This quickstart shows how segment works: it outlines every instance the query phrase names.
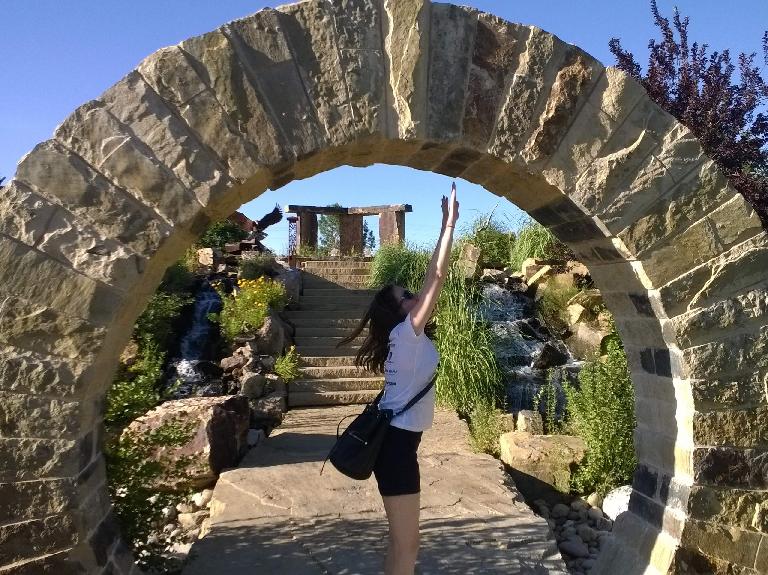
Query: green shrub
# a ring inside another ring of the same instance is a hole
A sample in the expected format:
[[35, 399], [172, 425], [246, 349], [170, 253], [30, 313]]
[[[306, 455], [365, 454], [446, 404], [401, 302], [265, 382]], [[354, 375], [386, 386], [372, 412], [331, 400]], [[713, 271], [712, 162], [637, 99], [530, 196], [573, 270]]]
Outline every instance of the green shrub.
[[573, 254], [569, 248], [561, 242], [546, 228], [533, 220], [528, 220], [519, 231], [511, 251], [510, 264], [513, 269], [520, 271], [523, 263], [528, 258], [548, 259], [563, 262], [574, 258]]
[[169, 266], [165, 273], [158, 290], [167, 293], [174, 293], [182, 295], [189, 295], [193, 289], [195, 281], [194, 273], [188, 267], [183, 259]]
[[239, 335], [260, 329], [271, 308], [279, 311], [286, 305], [286, 294], [284, 285], [278, 281], [262, 278], [255, 280], [238, 280], [239, 290], [229, 295], [219, 292], [222, 299], [222, 311], [218, 314], [210, 314], [209, 319], [220, 324], [222, 334], [230, 344]]
[[191, 296], [159, 291], [153, 295], [144, 311], [138, 318], [134, 328], [134, 339], [141, 345], [145, 342], [150, 341], [154, 342], [158, 348], [163, 350], [167, 349], [173, 330], [173, 324], [183, 307], [195, 301]]
[[586, 457], [572, 478], [572, 488], [579, 493], [589, 493], [595, 491], [604, 494], [614, 487], [630, 482], [637, 463], [633, 441], [633, 434], [636, 423], [634, 408], [634, 391], [629, 373], [626, 355], [618, 335], [614, 332], [606, 341], [606, 355], [594, 362], [587, 362], [579, 374], [579, 388], [569, 385], [565, 387], [568, 400], [567, 409], [572, 425], [576, 433], [585, 440], [587, 447]]
[[225, 244], [238, 242], [246, 238], [248, 234], [236, 224], [226, 219], [210, 225], [199, 239], [197, 243], [197, 247], [208, 248], [216, 248], [223, 249]]
[[481, 321], [477, 311], [479, 292], [477, 284], [464, 280], [457, 265], [453, 264], [441, 293], [435, 314], [436, 328], [435, 343], [440, 355], [436, 385], [436, 398], [443, 404], [451, 407], [462, 415], [469, 415], [479, 404], [497, 404], [503, 395], [503, 383], [492, 345], [492, 333], [487, 325]]
[[252, 254], [246, 259], [241, 258], [239, 266], [239, 270], [238, 277], [244, 280], [254, 280], [260, 277], [269, 276], [273, 269], [274, 261], [274, 256], [270, 253], [262, 253], [260, 254]]
[[501, 223], [494, 219], [481, 217], [472, 222], [458, 243], [469, 242], [481, 249], [479, 264], [482, 268], [493, 268], [500, 269], [506, 267], [509, 263], [515, 240], [514, 233], [504, 227]]
[[431, 257], [431, 253], [424, 250], [401, 244], [388, 244], [380, 247], [372, 261], [369, 286], [373, 288], [379, 288], [388, 284], [396, 284], [414, 292], [422, 290]]
[[174, 419], [148, 433], [126, 432], [109, 440], [104, 448], [107, 465], [108, 488], [123, 535], [132, 543], [138, 565], [145, 569], [153, 569], [157, 572], [168, 572], [171, 567], [179, 567], [163, 557], [164, 548], [168, 541], [148, 543], [149, 533], [162, 527], [162, 508], [176, 505], [186, 493], [163, 490], [158, 492], [156, 485], [163, 479], [171, 468], [174, 475], [183, 477], [186, 468], [192, 460], [192, 456], [171, 458], [158, 453], [158, 447], [168, 446], [177, 447], [186, 444], [193, 436], [196, 424]]
[[479, 402], [474, 408], [470, 414], [470, 420], [469, 424], [470, 434], [470, 440], [472, 447], [475, 451], [490, 454], [498, 458], [500, 454], [500, 449], [499, 438], [504, 432], [502, 420], [502, 413], [490, 402]]
[[298, 378], [301, 374], [299, 367], [299, 356], [293, 344], [286, 353], [276, 359], [274, 370], [282, 379], [288, 383]]
[[[555, 371], [552, 367], [547, 370], [547, 376], [544, 385], [541, 386], [533, 398], [533, 410], [542, 413], [544, 433], [549, 434], [561, 433], [563, 426], [563, 422], [557, 419], [557, 388], [555, 384]], [[541, 408], [543, 404], [544, 409]]]
[[121, 368], [120, 372], [107, 393], [106, 400], [107, 405], [104, 419], [106, 426], [121, 426], [144, 414], [158, 404], [162, 399], [159, 386], [163, 376], [163, 366], [166, 354], [160, 351], [158, 344], [151, 339], [147, 339], [140, 344], [137, 360], [134, 364], [127, 368]]

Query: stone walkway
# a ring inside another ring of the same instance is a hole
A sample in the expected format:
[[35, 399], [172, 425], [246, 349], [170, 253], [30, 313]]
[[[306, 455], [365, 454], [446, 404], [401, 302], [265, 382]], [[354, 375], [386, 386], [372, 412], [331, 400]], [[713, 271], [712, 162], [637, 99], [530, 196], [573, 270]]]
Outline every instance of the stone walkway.
[[[239, 468], [222, 474], [215, 488], [210, 533], [193, 545], [184, 575], [216, 574], [363, 575], [382, 573], [387, 530], [383, 507], [373, 478], [363, 482], [348, 479], [328, 464], [320, 477], [320, 467], [335, 437], [337, 423], [344, 415], [360, 413], [360, 405], [291, 410], [283, 424], [262, 445], [250, 451]], [[530, 512], [493, 457], [473, 453], [467, 444], [468, 427], [451, 412], [438, 410], [434, 427], [424, 434], [419, 453], [422, 477], [422, 545], [417, 572], [424, 575], [467, 574], [563, 574], [567, 572], [544, 520]]]

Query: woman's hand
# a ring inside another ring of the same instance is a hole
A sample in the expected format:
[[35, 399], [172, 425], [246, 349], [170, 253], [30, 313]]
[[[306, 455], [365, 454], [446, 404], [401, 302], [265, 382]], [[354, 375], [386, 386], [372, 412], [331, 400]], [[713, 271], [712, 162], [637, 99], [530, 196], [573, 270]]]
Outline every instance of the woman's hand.
[[456, 198], [456, 187], [454, 182], [451, 190], [450, 201], [444, 197], [442, 205], [443, 209], [443, 218], [445, 225], [454, 226], [459, 216], [459, 203]]

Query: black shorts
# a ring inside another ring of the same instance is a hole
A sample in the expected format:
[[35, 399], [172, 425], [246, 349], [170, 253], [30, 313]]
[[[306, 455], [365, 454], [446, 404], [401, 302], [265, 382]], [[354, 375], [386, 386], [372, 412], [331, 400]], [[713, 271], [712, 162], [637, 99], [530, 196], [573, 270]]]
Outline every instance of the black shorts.
[[393, 496], [420, 493], [420, 476], [417, 455], [417, 450], [421, 440], [422, 432], [410, 431], [391, 426], [388, 429], [373, 470], [378, 486], [379, 491], [382, 496]]

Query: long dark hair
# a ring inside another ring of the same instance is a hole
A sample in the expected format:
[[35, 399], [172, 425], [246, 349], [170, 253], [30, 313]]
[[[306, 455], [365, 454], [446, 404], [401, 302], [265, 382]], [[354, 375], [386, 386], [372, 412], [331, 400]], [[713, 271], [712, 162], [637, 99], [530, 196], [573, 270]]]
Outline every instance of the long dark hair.
[[394, 294], [394, 284], [388, 284], [379, 290], [375, 295], [364, 316], [350, 335], [337, 344], [337, 347], [350, 343], [368, 326], [368, 332], [357, 354], [355, 361], [356, 365], [375, 372], [383, 372], [384, 364], [388, 354], [389, 335], [393, 328], [404, 320], [406, 316]]

